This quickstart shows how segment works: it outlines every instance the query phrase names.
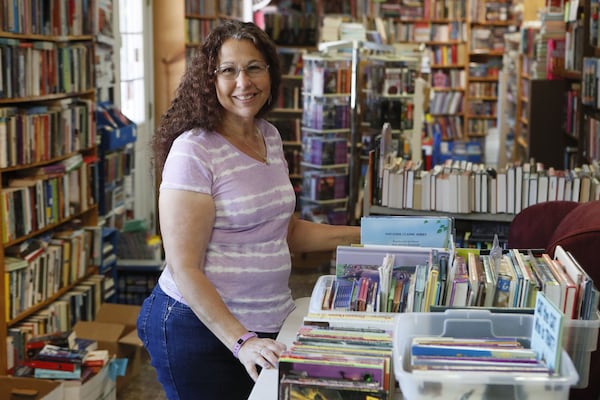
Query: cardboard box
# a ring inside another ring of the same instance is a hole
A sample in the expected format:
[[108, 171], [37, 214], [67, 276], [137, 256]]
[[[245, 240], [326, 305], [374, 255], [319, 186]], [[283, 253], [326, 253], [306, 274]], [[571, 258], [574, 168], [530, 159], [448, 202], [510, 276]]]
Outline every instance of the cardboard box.
[[99, 372], [84, 383], [83, 384], [78, 380], [72, 380], [64, 381], [64, 400], [116, 400], [116, 383], [109, 375], [110, 364], [106, 364]]
[[117, 377], [117, 390], [121, 389], [134, 377], [139, 373], [144, 350], [143, 345], [137, 334], [136, 321], [140, 310], [140, 306], [104, 303], [100, 308], [94, 321], [80, 321], [73, 327], [77, 337], [96, 340], [98, 343], [98, 349], [107, 349], [111, 354], [115, 354], [117, 358], [127, 358], [128, 360], [126, 375]]
[[[0, 399], [15, 400], [63, 400], [64, 394], [64, 390], [62, 381], [57, 381], [31, 378], [27, 378], [7, 376], [0, 376]], [[37, 394], [30, 396], [26, 396], [26, 391], [37, 392]], [[22, 391], [23, 395], [19, 395], [19, 390]]]

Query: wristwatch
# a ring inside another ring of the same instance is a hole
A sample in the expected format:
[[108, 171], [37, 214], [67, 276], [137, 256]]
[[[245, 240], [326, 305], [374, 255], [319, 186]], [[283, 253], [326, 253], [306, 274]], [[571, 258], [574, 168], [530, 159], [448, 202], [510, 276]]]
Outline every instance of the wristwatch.
[[232, 352], [234, 356], [234, 357], [238, 358], [238, 353], [241, 348], [245, 343], [247, 341], [252, 338], [254, 338], [258, 336], [255, 332], [249, 332], [251, 331], [247, 332], [238, 339], [234, 345]]

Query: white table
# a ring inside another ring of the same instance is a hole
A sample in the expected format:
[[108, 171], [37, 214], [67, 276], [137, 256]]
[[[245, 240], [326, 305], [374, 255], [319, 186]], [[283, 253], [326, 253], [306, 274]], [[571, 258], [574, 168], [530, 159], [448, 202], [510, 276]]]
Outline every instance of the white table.
[[[310, 299], [309, 297], [296, 299], [296, 308], [285, 321], [279, 334], [277, 340], [285, 343], [288, 347], [291, 346], [298, 330], [302, 323], [305, 316], [307, 315]], [[262, 370], [250, 395], [248, 400], [278, 400], [278, 395], [277, 391], [278, 387], [278, 369], [270, 369], [268, 370]], [[394, 397], [394, 400], [402, 400], [402, 396], [398, 390]]]

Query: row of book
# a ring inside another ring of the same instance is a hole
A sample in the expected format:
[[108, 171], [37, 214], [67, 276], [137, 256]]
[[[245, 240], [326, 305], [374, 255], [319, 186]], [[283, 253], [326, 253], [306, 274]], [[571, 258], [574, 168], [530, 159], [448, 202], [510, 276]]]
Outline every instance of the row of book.
[[466, 37], [466, 23], [459, 21], [453, 21], [446, 24], [425, 22], [408, 22], [398, 26], [397, 36], [401, 37], [403, 41], [412, 42], [440, 42], [465, 41]]
[[600, 97], [599, 93], [600, 85], [600, 58], [590, 57], [584, 57], [583, 60], [581, 95], [581, 100], [583, 105], [587, 105], [596, 108], [600, 108]]
[[[467, 134], [470, 136], [485, 136], [489, 130], [497, 126], [496, 115], [482, 115], [480, 120], [477, 116], [470, 116], [467, 122]], [[488, 118], [493, 117], [493, 120]]]
[[75, 163], [65, 162], [52, 164], [29, 171], [32, 175], [9, 177], [7, 186], [2, 192], [3, 209], [2, 222], [3, 243], [8, 243], [18, 238], [35, 232], [48, 226], [71, 218], [88, 209], [96, 202], [91, 192], [93, 185], [94, 179], [90, 176], [95, 169], [81, 158], [76, 157]]
[[395, 384], [392, 361], [393, 338], [391, 331], [370, 329], [354, 329], [329, 326], [325, 327], [314, 325], [307, 319], [299, 329], [291, 347], [280, 355], [278, 367], [279, 378], [278, 399], [289, 400], [303, 398], [342, 399], [367, 399], [390, 400], [394, 398]]
[[449, 114], [454, 114], [461, 113], [463, 108], [463, 91], [447, 91], [441, 92], [437, 91], [433, 93], [433, 97], [430, 104], [429, 111], [432, 115]]
[[[277, 44], [285, 45], [308, 46], [315, 46], [317, 42], [318, 20], [316, 13], [307, 12], [303, 14], [295, 13], [258, 13], [264, 20], [264, 29], [274, 41]], [[311, 2], [305, 2], [308, 4]]]
[[302, 106], [301, 95], [301, 89], [299, 85], [280, 85], [279, 90], [278, 99], [276, 105], [277, 108], [293, 110], [300, 110]]
[[185, 13], [187, 14], [201, 16], [206, 17], [210, 17], [217, 16], [219, 12], [218, 8], [216, 6], [217, 2], [213, 1], [200, 2], [191, 0], [185, 0]]
[[400, 4], [387, 2], [380, 5], [377, 10], [377, 16], [388, 17], [391, 19], [396, 18], [400, 18], [404, 20], [417, 19], [422, 19], [426, 20], [431, 19], [463, 19], [467, 16], [465, 3], [457, 0], [425, 0], [420, 2], [411, 2]]
[[429, 49], [430, 59], [433, 67], [446, 66], [455, 66], [458, 68], [464, 68], [466, 57], [466, 44], [450, 44], [448, 45], [432, 45], [428, 47]]
[[90, 100], [84, 99], [70, 99], [52, 102], [39, 106], [26, 108], [12, 107], [4, 107], [0, 109], [0, 168], [46, 161], [96, 146], [96, 134], [93, 123], [93, 108]]
[[464, 69], [459, 69], [443, 70], [437, 69], [432, 74], [432, 80], [431, 80], [433, 89], [440, 88], [463, 89], [466, 85], [466, 74]]
[[335, 277], [321, 280], [316, 300], [321, 310], [336, 312], [400, 313], [409, 312], [428, 312], [441, 307], [476, 307], [522, 309], [533, 309], [540, 292], [569, 319], [589, 320], [596, 317], [600, 294], [589, 276], [569, 252], [558, 246], [553, 257], [541, 251], [512, 249], [503, 251], [478, 252], [457, 249], [455, 254], [440, 249], [424, 248], [420, 251], [405, 247], [364, 245], [365, 247], [354, 250], [354, 263], [345, 261], [340, 255], [340, 251], [349, 251], [338, 248]]
[[541, 376], [548, 376], [559, 372], [552, 370], [544, 360], [539, 357], [539, 352], [531, 348], [521, 340], [514, 338], [474, 338], [440, 337], [414, 337], [411, 342], [410, 349], [410, 365], [412, 373], [427, 373], [433, 371], [487, 372], [502, 373], [537, 374]]
[[473, 82], [469, 84], [468, 91], [469, 96], [474, 97], [497, 97], [498, 91], [498, 86], [497, 82]]
[[[221, 22], [217, 19], [194, 19], [186, 18], [185, 23], [185, 40], [186, 44], [190, 44], [194, 45], [201, 44], [206, 36]], [[208, 3], [213, 3], [209, 1]]]
[[401, 58], [396, 59], [392, 57], [380, 59], [376, 57], [372, 57], [370, 66], [367, 66], [365, 88], [373, 94], [387, 96], [385, 95], [393, 96], [414, 94], [415, 88], [415, 80], [418, 75], [418, 58], [404, 60]]
[[126, 268], [121, 268], [118, 272], [118, 278], [116, 283], [117, 291], [117, 296], [116, 301], [120, 304], [131, 304], [138, 305], [143, 303], [144, 299], [150, 295], [154, 287], [156, 286], [161, 270], [157, 269], [151, 272], [127, 271]]
[[461, 213], [479, 212], [484, 213], [501, 213], [516, 214], [526, 207], [542, 202], [563, 200], [585, 202], [600, 199], [600, 167], [596, 162], [567, 170], [558, 170], [551, 167], [546, 169], [539, 163], [508, 164], [503, 168], [497, 170], [488, 168], [481, 164], [448, 159], [444, 164], [440, 164], [427, 171], [421, 170], [420, 164], [394, 157], [393, 161], [377, 168], [377, 163], [373, 163], [374, 168], [371, 204], [400, 208]]
[[13, 372], [27, 360], [31, 354], [32, 346], [27, 344], [34, 338], [72, 330], [73, 326], [79, 321], [93, 321], [101, 304], [114, 289], [114, 281], [102, 275], [92, 275], [76, 285], [69, 291], [38, 312], [13, 325], [8, 329], [7, 342], [7, 371]]
[[318, 135], [307, 135], [302, 138], [302, 147], [303, 161], [310, 164], [323, 166], [345, 164], [348, 162], [348, 150], [347, 145], [348, 141], [346, 137], [325, 137]]
[[68, 36], [91, 35], [95, 33], [98, 25], [95, 1], [89, 0], [76, 0], [68, 2], [60, 0], [2, 0], [2, 6], [1, 21], [2, 31], [14, 33], [56, 36]]
[[464, 137], [463, 132], [463, 121], [461, 115], [432, 115], [430, 119], [426, 122], [425, 127], [429, 137], [436, 137], [437, 134], [442, 140], [462, 139]]
[[291, 76], [297, 77], [302, 76], [303, 70], [303, 52], [298, 50], [293, 50], [289, 52], [284, 50], [280, 50], [279, 55], [281, 66], [281, 70], [283, 75]]
[[0, 63], [2, 67], [2, 79], [3, 83], [0, 87], [0, 98], [11, 98], [34, 97], [51, 94], [83, 92], [94, 88], [94, 73], [93, 50], [91, 42], [80, 42], [69, 44], [58, 44], [53, 42], [39, 41], [30, 41], [8, 38], [0, 38]]
[[41, 239], [32, 239], [7, 248], [5, 252], [5, 266], [4, 280], [8, 290], [5, 292], [4, 304], [6, 308], [6, 317], [8, 321], [12, 320], [28, 309], [50, 298], [64, 288], [74, 283], [86, 275], [90, 266], [99, 264], [100, 257], [97, 252], [101, 252], [102, 235], [101, 230], [91, 227], [81, 227], [79, 228], [53, 232], [49, 237]]
[[350, 58], [331, 58], [306, 54], [303, 58], [303, 92], [312, 96], [322, 96], [328, 94], [344, 94], [348, 95], [351, 91], [351, 62]]
[[600, 119], [596, 118], [591, 115], [586, 115], [584, 118], [585, 129], [584, 127], [585, 137], [583, 142], [584, 144], [584, 152], [585, 156], [589, 159], [597, 160], [600, 159]]
[[303, 198], [315, 201], [340, 200], [348, 198], [348, 176], [344, 173], [337, 173], [328, 171], [310, 170], [311, 171], [304, 171], [302, 183], [302, 194]]
[[348, 96], [332, 98], [324, 98], [308, 96], [305, 95], [303, 105], [303, 118], [302, 125], [307, 128], [319, 130], [338, 129], [350, 129], [350, 106]]

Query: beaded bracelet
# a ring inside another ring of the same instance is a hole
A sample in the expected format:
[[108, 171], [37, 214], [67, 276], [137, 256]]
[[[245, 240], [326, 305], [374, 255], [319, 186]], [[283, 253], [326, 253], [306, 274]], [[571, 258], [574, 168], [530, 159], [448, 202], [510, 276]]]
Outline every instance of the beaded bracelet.
[[257, 334], [254, 332], [247, 332], [239, 338], [234, 345], [232, 352], [234, 356], [234, 357], [238, 358], [238, 355], [239, 351], [246, 341], [250, 340], [249, 339], [257, 337]]

